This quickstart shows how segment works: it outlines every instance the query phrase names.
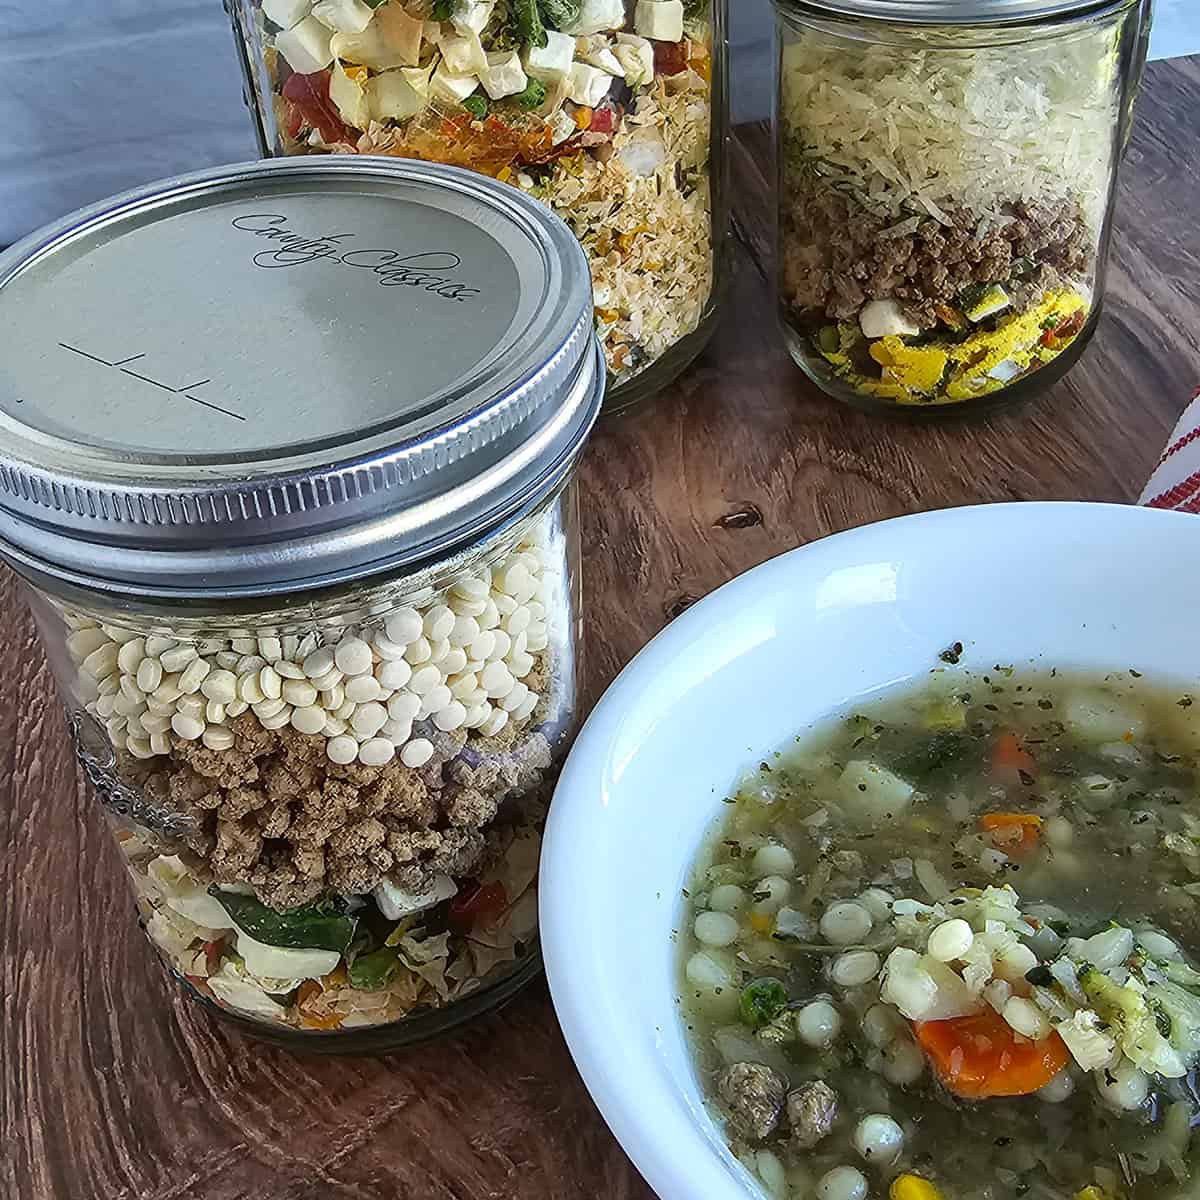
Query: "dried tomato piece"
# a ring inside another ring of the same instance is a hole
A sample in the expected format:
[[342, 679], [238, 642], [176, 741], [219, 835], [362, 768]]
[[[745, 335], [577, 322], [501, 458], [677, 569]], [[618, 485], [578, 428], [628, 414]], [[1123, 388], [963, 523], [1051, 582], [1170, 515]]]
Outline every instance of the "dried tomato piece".
[[688, 68], [688, 50], [686, 42], [675, 43], [656, 41], [653, 44], [655, 73], [670, 76], [677, 75]]
[[618, 117], [616, 110], [611, 107], [604, 107], [593, 110], [590, 126], [590, 131], [598, 133], [614, 133], [617, 127]]
[[464, 888], [448, 905], [448, 919], [451, 926], [460, 929], [469, 929], [475, 925], [493, 920], [502, 914], [508, 903], [506, 892], [502, 882], [496, 880], [490, 884]]
[[338, 142], [352, 142], [356, 140], [354, 133], [341, 119], [329, 96], [330, 72], [326, 70], [307, 75], [292, 74], [282, 88], [281, 94], [301, 116], [302, 122], [317, 129], [324, 142], [331, 144]]

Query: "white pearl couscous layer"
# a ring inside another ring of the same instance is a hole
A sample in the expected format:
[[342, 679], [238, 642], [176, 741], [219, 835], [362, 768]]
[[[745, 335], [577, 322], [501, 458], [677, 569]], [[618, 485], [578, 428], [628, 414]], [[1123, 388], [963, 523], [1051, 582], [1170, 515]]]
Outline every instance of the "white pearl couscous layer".
[[491, 567], [476, 568], [424, 604], [401, 606], [355, 629], [316, 629], [303, 634], [198, 639], [139, 633], [80, 614], [68, 614], [67, 648], [78, 670], [79, 695], [87, 711], [103, 724], [113, 745], [142, 760], [170, 754], [172, 741], [198, 741], [213, 751], [231, 750], [236, 739], [227, 723], [249, 711], [266, 730], [290, 727], [303, 734], [325, 737], [327, 757], [334, 763], [382, 767], [397, 757], [409, 768], [421, 768], [435, 753], [430, 739], [413, 735], [413, 722], [428, 719], [443, 733], [463, 729], [494, 737], [509, 723], [528, 720], [542, 697], [526, 683], [549, 643], [557, 580], [552, 551], [527, 540]]

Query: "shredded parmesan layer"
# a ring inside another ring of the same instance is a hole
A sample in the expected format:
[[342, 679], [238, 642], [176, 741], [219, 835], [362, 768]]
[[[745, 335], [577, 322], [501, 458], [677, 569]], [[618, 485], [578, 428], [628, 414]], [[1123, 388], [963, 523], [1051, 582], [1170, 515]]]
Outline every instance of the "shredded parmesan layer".
[[984, 218], [1002, 222], [1001, 201], [1077, 198], [1093, 230], [1100, 228], [1117, 139], [1116, 46], [1111, 29], [1043, 43], [961, 50], [832, 45], [807, 37], [784, 48], [781, 115], [789, 153], [807, 162], [833, 186], [849, 191], [875, 214], [901, 221], [897, 233], [909, 229], [913, 213], [950, 224], [943, 207], [971, 208]]

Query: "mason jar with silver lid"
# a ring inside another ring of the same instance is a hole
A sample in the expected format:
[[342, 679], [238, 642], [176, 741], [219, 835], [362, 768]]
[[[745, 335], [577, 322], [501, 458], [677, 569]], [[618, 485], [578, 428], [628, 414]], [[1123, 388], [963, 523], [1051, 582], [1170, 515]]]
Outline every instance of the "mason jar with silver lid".
[[1096, 328], [1102, 302], [1116, 172], [1145, 55], [1151, 0], [776, 0], [781, 47], [779, 79], [779, 310], [792, 357], [823, 390], [856, 406], [925, 415], [986, 408], [1038, 391], [1065, 374]]
[[0, 317], [11, 349], [0, 372], [0, 554], [21, 576], [67, 709], [80, 760], [118, 836], [147, 932], [170, 969], [206, 1004], [272, 1037], [335, 1049], [383, 1048], [428, 1036], [503, 1001], [537, 969], [536, 877], [542, 820], [552, 778], [575, 724], [579, 613], [578, 541], [572, 475], [604, 394], [604, 361], [593, 334], [587, 261], [569, 229], [535, 202], [499, 183], [453, 168], [391, 160], [327, 159], [232, 166], [162, 182], [72, 215], [0, 255]]

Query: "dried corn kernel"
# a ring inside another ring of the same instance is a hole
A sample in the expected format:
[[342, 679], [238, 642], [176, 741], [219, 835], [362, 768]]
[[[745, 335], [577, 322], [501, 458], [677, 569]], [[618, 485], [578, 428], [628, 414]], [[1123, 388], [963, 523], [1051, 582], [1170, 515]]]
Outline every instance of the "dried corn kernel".
[[773, 921], [773, 916], [766, 914], [752, 912], [749, 916], [749, 923], [756, 932], [766, 935], [771, 932]]

